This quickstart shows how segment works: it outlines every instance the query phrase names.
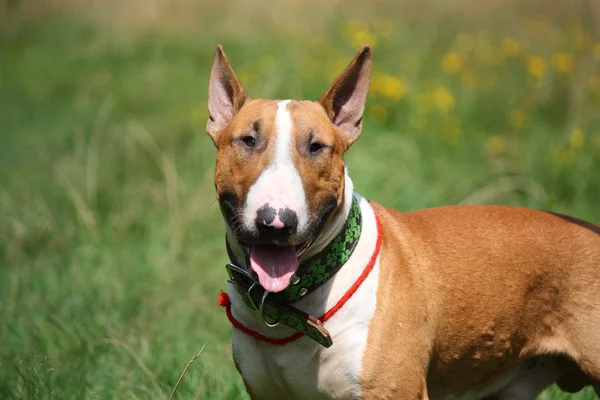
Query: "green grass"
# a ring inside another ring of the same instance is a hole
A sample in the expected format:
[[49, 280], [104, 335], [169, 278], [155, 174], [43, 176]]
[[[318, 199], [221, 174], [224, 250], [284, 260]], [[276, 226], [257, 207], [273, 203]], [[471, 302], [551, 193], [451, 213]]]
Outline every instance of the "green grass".
[[[215, 303], [219, 290], [225, 287], [223, 225], [213, 198], [212, 173], [215, 149], [203, 130], [206, 119], [206, 81], [215, 45], [221, 42], [252, 97], [317, 98], [363, 42], [374, 44], [374, 82], [362, 137], [346, 156], [357, 191], [383, 204], [403, 211], [462, 202], [500, 203], [550, 209], [600, 223], [600, 35], [586, 3], [548, 7], [542, 11], [518, 4], [469, 6], [428, 2], [415, 6], [392, 3], [369, 7], [360, 3], [304, 2], [297, 0], [269, 6], [260, 2], [249, 8], [237, 2], [228, 7], [183, 2], [181, 8], [158, 8], [164, 2], [130, 3], [117, 7], [107, 1], [105, 7], [59, 9], [21, 0], [0, 6], [0, 255], [0, 398], [5, 399], [167, 399], [191, 356], [207, 345], [184, 377], [175, 398], [247, 399], [231, 359], [228, 321]], [[536, 56], [543, 62], [544, 72], [535, 76]], [[544, 399], [568, 398], [551, 390]], [[589, 392], [569, 398], [595, 398]]]

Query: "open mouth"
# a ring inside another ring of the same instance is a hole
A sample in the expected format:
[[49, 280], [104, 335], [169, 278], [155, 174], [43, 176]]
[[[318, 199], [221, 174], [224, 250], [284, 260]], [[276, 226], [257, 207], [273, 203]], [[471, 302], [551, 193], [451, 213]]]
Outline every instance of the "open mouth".
[[283, 290], [289, 286], [292, 277], [299, 267], [299, 256], [309, 245], [308, 241], [297, 245], [287, 245], [257, 244], [252, 245], [250, 251], [250, 265], [252, 269], [258, 276], [259, 282], [267, 291], [275, 293]]

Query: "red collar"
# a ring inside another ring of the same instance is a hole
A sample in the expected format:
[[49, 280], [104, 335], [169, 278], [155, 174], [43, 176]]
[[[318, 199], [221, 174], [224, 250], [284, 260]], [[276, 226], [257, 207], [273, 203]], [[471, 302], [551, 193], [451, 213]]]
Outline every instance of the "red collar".
[[[378, 217], [375, 215], [377, 230], [377, 239], [374, 252], [371, 257], [370, 261], [361, 274], [354, 283], [335, 305], [318, 319], [323, 323], [332, 317], [335, 313], [341, 309], [344, 305], [354, 294], [365, 280], [373, 268], [380, 252], [382, 236], [382, 228]], [[230, 322], [235, 328], [256, 339], [274, 345], [284, 345], [292, 342], [304, 336], [302, 332], [297, 332], [292, 335], [282, 338], [272, 338], [265, 336], [260, 333], [245, 326], [237, 320], [236, 320], [231, 311], [231, 302], [229, 297], [225, 292], [221, 292], [218, 301], [219, 306], [225, 307], [227, 316]]]

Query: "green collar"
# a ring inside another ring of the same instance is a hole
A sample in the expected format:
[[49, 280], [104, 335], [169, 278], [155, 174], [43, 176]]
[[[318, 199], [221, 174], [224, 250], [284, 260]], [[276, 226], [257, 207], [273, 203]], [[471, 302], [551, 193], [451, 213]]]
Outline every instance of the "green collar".
[[227, 267], [230, 279], [248, 306], [257, 311], [261, 305], [263, 315], [288, 326], [308, 336], [327, 347], [331, 346], [331, 339], [318, 320], [291, 305], [324, 284], [338, 272], [352, 254], [360, 238], [362, 222], [360, 207], [357, 200], [353, 197], [350, 211], [347, 219], [339, 234], [322, 250], [314, 257], [301, 263], [289, 286], [281, 292], [269, 294], [258, 282], [253, 279], [245, 268], [241, 267], [228, 242], [226, 242], [228, 254], [231, 262]]

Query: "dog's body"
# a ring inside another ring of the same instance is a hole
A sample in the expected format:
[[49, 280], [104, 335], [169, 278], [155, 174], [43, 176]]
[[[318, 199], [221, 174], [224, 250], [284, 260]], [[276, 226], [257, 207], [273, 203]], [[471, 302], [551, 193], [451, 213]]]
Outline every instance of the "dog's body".
[[[358, 137], [369, 82], [370, 50], [366, 46], [318, 102], [251, 100], [244, 93], [219, 46], [209, 82], [210, 119], [206, 129], [219, 149], [215, 179], [218, 198], [227, 223], [227, 240], [233, 254], [246, 270], [255, 272], [262, 287], [276, 294], [290, 286], [299, 264], [314, 257], [340, 232], [349, 214], [353, 196], [359, 202], [362, 218], [362, 233], [352, 253], [339, 272], [293, 305], [316, 317], [333, 308], [348, 292], [368, 266], [373, 267], [354, 293], [324, 325], [334, 342], [328, 349], [305, 336], [282, 346], [268, 343], [233, 328], [234, 361], [253, 399], [483, 399], [532, 399], [554, 381], [566, 390], [576, 391], [591, 383], [600, 392], [600, 227], [576, 219], [535, 210], [498, 206], [453, 206], [406, 213], [400, 213], [369, 202], [354, 192], [341, 155]], [[270, 338], [286, 338], [296, 332], [286, 326], [266, 327], [245, 303], [233, 283], [229, 285], [232, 317], [248, 329]]]

